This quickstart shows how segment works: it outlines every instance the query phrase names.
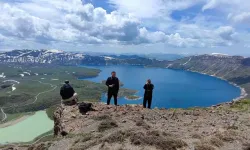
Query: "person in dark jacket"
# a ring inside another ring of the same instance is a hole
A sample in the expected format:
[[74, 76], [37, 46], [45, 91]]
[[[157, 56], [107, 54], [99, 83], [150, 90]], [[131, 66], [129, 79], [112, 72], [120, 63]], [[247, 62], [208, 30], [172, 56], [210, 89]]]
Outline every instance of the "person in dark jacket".
[[74, 104], [76, 103], [78, 99], [77, 96], [77, 92], [76, 94], [72, 86], [70, 85], [68, 80], [66, 80], [64, 85], [61, 87], [60, 92], [61, 98], [62, 96], [63, 103], [68, 104]]
[[116, 72], [114, 70], [111, 74], [111, 78], [110, 76], [106, 81], [106, 85], [108, 86], [108, 92], [107, 105], [111, 104], [110, 103], [110, 101], [113, 95], [114, 98], [114, 104], [117, 105], [117, 98], [119, 90], [119, 80], [116, 76]]
[[149, 108], [151, 108], [152, 98], [153, 91], [154, 87], [154, 85], [152, 84], [150, 79], [149, 78], [143, 88], [145, 89], [144, 97], [143, 102], [143, 106], [145, 109], [147, 104], [148, 104], [148, 107], [147, 108], [151, 109]]

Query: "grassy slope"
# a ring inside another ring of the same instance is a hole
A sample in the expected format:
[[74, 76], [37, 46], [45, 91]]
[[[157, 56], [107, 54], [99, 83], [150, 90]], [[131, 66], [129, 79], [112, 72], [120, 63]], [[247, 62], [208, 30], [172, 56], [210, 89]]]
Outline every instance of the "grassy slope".
[[[65, 80], [70, 80], [71, 85], [72, 85], [79, 96], [81, 101], [96, 101], [100, 100], [102, 93], [106, 91], [106, 86], [100, 83], [96, 83], [85, 80], [78, 80], [78, 78], [83, 78], [94, 77], [99, 74], [100, 70], [94, 69], [90, 69], [82, 67], [68, 66], [44, 66], [6, 65], [0, 64], [0, 75], [3, 71], [7, 77], [4, 79], [0, 77], [0, 85], [11, 84], [13, 83], [4, 83], [1, 81], [8, 80], [15, 80], [21, 83], [19, 84], [15, 84], [16, 90], [12, 92], [12, 87], [10, 86], [6, 88], [0, 90], [0, 106], [4, 108], [5, 113], [9, 116], [18, 116], [20, 117], [19, 113], [36, 111], [46, 109], [54, 106], [60, 103], [60, 99], [61, 99], [59, 94], [60, 88]], [[136, 91], [127, 89], [121, 89], [120, 96], [124, 96], [129, 95], [136, 93]], [[32, 75], [26, 75], [26, 73], [24, 77], [19, 76], [25, 72], [30, 72]], [[36, 102], [32, 104], [31, 103], [35, 101], [35, 97], [40, 93]], [[49, 109], [48, 113], [50, 117], [53, 109]], [[40, 92], [49, 91], [45, 93], [42, 93]], [[1, 113], [0, 120], [2, 117]], [[53, 87], [50, 85], [52, 83]]]

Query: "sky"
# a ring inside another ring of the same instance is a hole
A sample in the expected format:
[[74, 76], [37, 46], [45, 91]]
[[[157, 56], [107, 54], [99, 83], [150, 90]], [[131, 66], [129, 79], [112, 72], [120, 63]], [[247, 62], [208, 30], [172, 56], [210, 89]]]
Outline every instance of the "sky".
[[192, 54], [217, 53], [224, 53], [234, 55], [250, 55], [250, 0], [0, 0], [0, 51], [16, 49], [57, 49], [67, 51], [78, 51], [120, 53], [172, 53], [181, 54], [185, 53]]

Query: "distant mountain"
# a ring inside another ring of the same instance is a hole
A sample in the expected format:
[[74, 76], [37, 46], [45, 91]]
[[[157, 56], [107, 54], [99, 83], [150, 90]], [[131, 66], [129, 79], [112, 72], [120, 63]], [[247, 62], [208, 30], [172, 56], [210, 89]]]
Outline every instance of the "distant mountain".
[[172, 54], [158, 53], [155, 53], [151, 54], [141, 55], [147, 58], [155, 59], [160, 60], [166, 60], [171, 61], [183, 58], [187, 56], [188, 55], [182, 54]]
[[81, 65], [79, 64], [86, 65], [136, 65], [151, 66], [156, 65], [158, 66], [163, 65], [164, 62], [153, 59], [142, 57], [135, 55], [110, 55], [94, 56], [81, 53], [77, 52], [66, 52], [59, 50], [29, 50], [25, 49], [27, 50], [16, 50], [5, 52], [0, 53], [0, 63], [12, 63], [33, 64], [47, 64], [68, 65]]

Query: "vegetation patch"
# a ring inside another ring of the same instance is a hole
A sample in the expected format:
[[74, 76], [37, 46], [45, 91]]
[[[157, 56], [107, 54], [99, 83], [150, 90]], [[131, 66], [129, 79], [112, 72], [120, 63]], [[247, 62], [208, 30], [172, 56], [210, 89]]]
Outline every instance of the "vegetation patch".
[[211, 144], [217, 147], [222, 147], [224, 145], [223, 141], [218, 138], [214, 137], [213, 136], [210, 140], [210, 144]]
[[52, 120], [53, 120], [53, 116], [55, 111], [58, 106], [59, 105], [55, 105], [51, 107], [47, 109], [46, 108], [46, 113], [48, 117]]
[[202, 136], [196, 133], [195, 133], [191, 135], [192, 138], [197, 139], [201, 139], [202, 137]]
[[125, 99], [130, 100], [137, 100], [141, 98], [140, 96], [132, 95], [128, 95], [130, 96], [125, 96]]
[[250, 99], [243, 99], [245, 100], [236, 101], [231, 107], [231, 108], [242, 111], [246, 111], [249, 110], [250, 106]]
[[212, 146], [207, 144], [203, 144], [202, 143], [195, 145], [195, 149], [193, 150], [217, 150]]
[[142, 127], [146, 129], [149, 129], [150, 127], [147, 123], [146, 124], [144, 120], [141, 119], [136, 121], [136, 126]]
[[105, 120], [101, 122], [98, 127], [98, 131], [101, 132], [102, 132], [109, 129], [113, 128], [118, 127], [117, 123], [115, 121], [111, 120]]
[[127, 130], [125, 131], [118, 130], [120, 131], [117, 131], [111, 134], [106, 138], [102, 141], [104, 142], [113, 143], [121, 143], [125, 141], [127, 137], [128, 138], [129, 137], [131, 132]]
[[99, 121], [106, 120], [111, 120], [112, 118], [110, 116], [106, 115], [99, 115], [97, 116], [93, 116], [92, 119], [95, 120]]
[[168, 150], [176, 150], [180, 148], [186, 147], [187, 145], [187, 143], [182, 140], [171, 137], [163, 138], [165, 137], [159, 136], [157, 135], [159, 134], [153, 135], [145, 135], [145, 134], [141, 132], [137, 132], [130, 135], [130, 140], [133, 145], [146, 145], [153, 146], [159, 149], [163, 150], [167, 149]]
[[227, 142], [231, 142], [234, 141], [236, 136], [237, 136], [236, 132], [229, 130], [227, 131], [226, 131], [222, 133], [218, 133], [217, 132], [216, 137], [223, 141]]

